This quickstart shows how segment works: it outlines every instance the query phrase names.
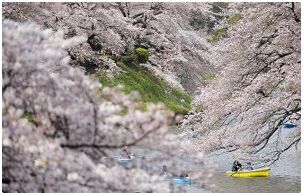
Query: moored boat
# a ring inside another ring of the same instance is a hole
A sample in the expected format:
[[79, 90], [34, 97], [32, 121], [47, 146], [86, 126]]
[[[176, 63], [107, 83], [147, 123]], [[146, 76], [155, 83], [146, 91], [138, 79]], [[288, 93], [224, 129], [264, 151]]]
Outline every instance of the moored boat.
[[240, 177], [244, 178], [249, 177], [268, 177], [270, 173], [270, 168], [266, 167], [264, 168], [263, 168], [252, 170], [246, 170], [234, 172], [232, 171], [228, 171], [227, 170], [226, 175], [234, 177]]

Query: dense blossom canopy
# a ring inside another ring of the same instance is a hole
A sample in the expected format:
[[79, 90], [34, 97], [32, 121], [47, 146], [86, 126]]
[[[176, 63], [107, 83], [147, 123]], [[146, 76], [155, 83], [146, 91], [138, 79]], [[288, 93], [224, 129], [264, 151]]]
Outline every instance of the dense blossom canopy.
[[[215, 65], [221, 69], [221, 73], [206, 88], [202, 88], [201, 93], [196, 99], [194, 104], [193, 115], [189, 115], [188, 119], [184, 121], [184, 126], [191, 132], [204, 135], [195, 141], [199, 150], [214, 149], [224, 149], [228, 151], [235, 151], [236, 157], [241, 158], [266, 161], [271, 163], [279, 158], [280, 154], [299, 142], [301, 138], [300, 114], [301, 110], [300, 73], [301, 54], [300, 41], [301, 36], [300, 3], [258, 3], [249, 5], [242, 13], [243, 19], [236, 25], [229, 29], [227, 38], [222, 40], [212, 48], [210, 57]], [[282, 138], [283, 124], [287, 122], [297, 125], [287, 138]]]
[[[143, 3], [131, 2], [107, 2], [101, 3], [71, 2], [67, 3], [4, 3], [3, 8], [3, 17], [21, 22], [32, 20], [44, 27], [51, 28], [56, 30], [61, 29], [64, 31], [65, 37], [71, 37], [77, 35], [88, 34], [88, 42], [72, 48], [70, 52], [75, 60], [86, 65], [86, 61], [105, 70], [107, 64], [106, 59], [99, 59], [100, 53], [104, 53], [119, 56], [123, 54], [128, 50], [133, 51], [134, 48], [141, 47], [148, 48], [150, 56], [149, 60], [146, 64], [148, 68], [160, 70], [164, 78], [171, 84], [178, 87], [183, 88], [188, 92], [194, 92], [201, 83], [202, 79], [201, 74], [210, 64], [206, 60], [205, 55], [208, 45], [205, 38], [208, 21], [213, 19], [210, 13], [210, 5], [206, 3], [189, 3], [147, 2]], [[194, 29], [191, 25], [193, 20], [200, 22], [201, 26], [199, 29]]]
[[[188, 172], [197, 187], [206, 187], [213, 168], [203, 153], [216, 151], [231, 152], [234, 157], [245, 159], [254, 163], [272, 163], [279, 159], [282, 153], [299, 144], [301, 137], [301, 100], [300, 83], [301, 51], [300, 45], [301, 35], [300, 3], [126, 3], [122, 2], [94, 3], [3, 3], [2, 103], [2, 151], [2, 188], [4, 192], [171, 192], [174, 188], [160, 176], [161, 168], [166, 164], [170, 178]], [[138, 58], [138, 67], [148, 69], [158, 78], [162, 78], [172, 86], [183, 88], [193, 95], [199, 86], [199, 93], [193, 103], [193, 110], [182, 121], [182, 135], [174, 134], [167, 128], [176, 123], [176, 115], [161, 103], [143, 105], [137, 92], [123, 93], [121, 85], [111, 89], [100, 85], [94, 74], [83, 71], [91, 66], [112, 76], [124, 71], [116, 65], [131, 51], [135, 51]], [[131, 164], [124, 164], [117, 159], [125, 145], [135, 154]], [[292, 124], [293, 128], [286, 131], [284, 123]], [[181, 192], [186, 187], [179, 186]]]
[[[119, 88], [100, 88], [100, 84], [93, 80], [78, 69], [69, 66], [69, 59], [66, 49], [85, 41], [85, 36], [64, 39], [62, 31], [53, 32], [50, 28], [45, 30], [33, 23], [20, 24], [6, 19], [3, 23], [3, 127], [3, 191], [8, 192], [140, 192], [170, 191], [169, 187], [159, 175], [163, 161], [169, 161], [168, 167], [174, 171], [171, 175], [176, 175], [184, 170], [191, 171], [186, 161], [180, 159], [184, 156], [191, 157], [199, 166], [204, 167], [204, 161], [201, 154], [194, 154], [186, 153], [192, 149], [188, 144], [179, 143], [176, 135], [168, 134], [166, 127], [174, 121], [172, 112], [168, 111], [162, 104], [149, 104], [145, 110], [138, 103], [139, 96], [135, 93], [126, 96]], [[129, 167], [119, 164], [113, 156], [117, 155], [115, 150], [127, 146], [133, 146], [141, 143], [143, 154], [141, 158], [135, 158], [135, 162]], [[193, 179], [197, 179], [198, 183], [203, 186], [205, 182], [202, 172], [193, 173]], [[179, 158], [176, 162], [169, 160]], [[152, 153], [158, 150], [162, 153]]]

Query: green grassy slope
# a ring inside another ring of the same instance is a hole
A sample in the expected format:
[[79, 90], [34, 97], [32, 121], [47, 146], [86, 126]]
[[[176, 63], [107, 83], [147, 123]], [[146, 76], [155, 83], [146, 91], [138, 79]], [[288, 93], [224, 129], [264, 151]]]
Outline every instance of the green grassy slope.
[[143, 103], [152, 102], [156, 103], [159, 102], [163, 102], [169, 108], [177, 113], [181, 114], [185, 114], [191, 109], [191, 105], [192, 97], [183, 91], [177, 88], [173, 88], [168, 85], [165, 79], [157, 77], [144, 68], [140, 68], [136, 65], [132, 63], [127, 65], [121, 62], [116, 63], [122, 68], [124, 72], [117, 76], [111, 79], [104, 74], [99, 74], [98, 79], [104, 86], [108, 86], [112, 87], [121, 84], [124, 86], [123, 90], [127, 93], [134, 91], [138, 91], [141, 95]]

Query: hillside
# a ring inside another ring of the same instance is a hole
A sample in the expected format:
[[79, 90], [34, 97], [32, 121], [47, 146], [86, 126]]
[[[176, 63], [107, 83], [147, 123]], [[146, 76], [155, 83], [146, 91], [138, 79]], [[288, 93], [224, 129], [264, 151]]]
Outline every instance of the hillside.
[[207, 60], [205, 56], [209, 46], [207, 33], [211, 32], [216, 20], [212, 14], [212, 4], [192, 3], [80, 3], [4, 3], [3, 8], [3, 15], [4, 19], [10, 19], [21, 22], [28, 21], [33, 21], [46, 28], [51, 28], [55, 30], [60, 29], [64, 31], [64, 36], [67, 38], [79, 35], [87, 35], [89, 41], [71, 49], [69, 53], [73, 61], [72, 63], [77, 66], [82, 66], [86, 69], [91, 71], [96, 69], [109, 70], [116, 64], [109, 63], [108, 57], [101, 57], [101, 55], [112, 55], [119, 57], [138, 47], [146, 48], [149, 52], [149, 60], [145, 63], [148, 68], [158, 69], [164, 75], [164, 79], [172, 86], [182, 89], [188, 93], [193, 94], [204, 81], [204, 73], [212, 71], [213, 67]]

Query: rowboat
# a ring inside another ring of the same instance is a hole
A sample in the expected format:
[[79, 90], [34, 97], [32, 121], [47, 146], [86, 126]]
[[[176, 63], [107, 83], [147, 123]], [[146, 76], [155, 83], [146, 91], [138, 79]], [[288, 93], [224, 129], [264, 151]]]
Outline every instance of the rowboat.
[[132, 156], [131, 154], [130, 158], [119, 157], [118, 160], [119, 162], [124, 163], [130, 163], [134, 158], [133, 154]]
[[132, 159], [124, 158], [119, 158], [118, 161], [122, 163], [128, 163], [132, 161]]
[[192, 184], [192, 180], [188, 177], [178, 177], [174, 178], [166, 178], [164, 179], [167, 183], [168, 182], [175, 184], [182, 185]]
[[293, 128], [297, 126], [297, 125], [289, 123], [286, 123], [282, 126], [285, 128]]
[[228, 171], [227, 170], [226, 175], [234, 177], [239, 177], [243, 178], [252, 177], [268, 177], [270, 173], [270, 168], [266, 167], [264, 168], [263, 168], [252, 170], [244, 170], [235, 172], [231, 171]]

